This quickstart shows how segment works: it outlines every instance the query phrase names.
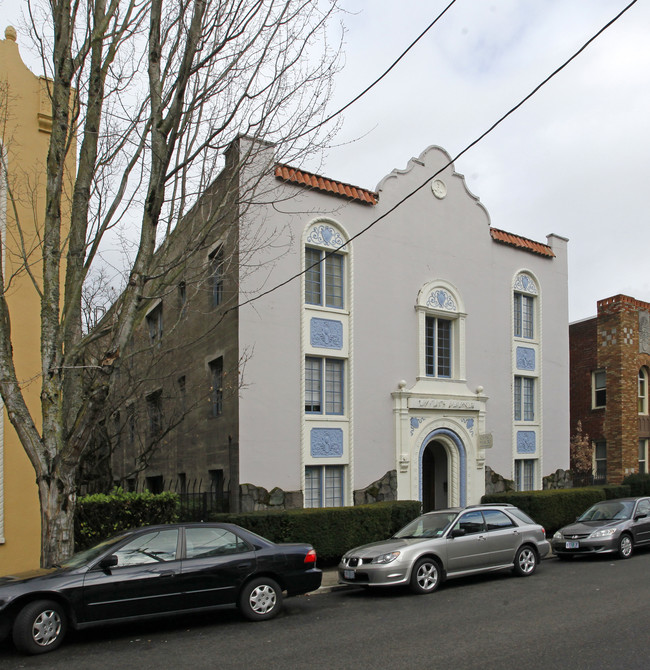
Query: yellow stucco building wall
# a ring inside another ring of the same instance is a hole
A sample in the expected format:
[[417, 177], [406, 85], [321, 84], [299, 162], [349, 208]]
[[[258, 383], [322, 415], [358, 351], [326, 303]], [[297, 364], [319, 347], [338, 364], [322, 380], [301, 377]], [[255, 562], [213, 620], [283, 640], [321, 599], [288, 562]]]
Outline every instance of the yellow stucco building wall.
[[[7, 180], [0, 185], [0, 231], [6, 292], [11, 314], [12, 338], [17, 375], [34, 420], [40, 425], [40, 300], [36, 289], [25, 268], [23, 248], [29, 260], [30, 269], [37, 282], [41, 281], [40, 251], [37, 232], [45, 209], [45, 170], [51, 124], [51, 108], [47, 93], [46, 80], [33, 74], [22, 61], [14, 28], [6, 28], [4, 40], [0, 40], [0, 138]], [[34, 470], [10, 422], [3, 406], [0, 416], [0, 575], [37, 567], [40, 561], [40, 511]], [[71, 164], [74, 170], [74, 152]]]

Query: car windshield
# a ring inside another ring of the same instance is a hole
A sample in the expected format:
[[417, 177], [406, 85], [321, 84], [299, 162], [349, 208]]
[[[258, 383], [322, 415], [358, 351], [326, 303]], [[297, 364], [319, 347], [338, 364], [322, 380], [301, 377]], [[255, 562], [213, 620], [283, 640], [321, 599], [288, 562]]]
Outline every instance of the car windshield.
[[577, 521], [600, 521], [623, 520], [631, 518], [634, 505], [634, 501], [609, 501], [595, 504], [579, 517]]
[[61, 567], [70, 568], [77, 568], [93, 561], [113, 546], [120, 542], [124, 539], [125, 535], [121, 534], [110, 538], [90, 548], [77, 553], [61, 563]]
[[457, 516], [457, 512], [440, 512], [424, 515], [419, 517], [405, 526], [394, 535], [395, 538], [414, 538], [437, 537], [442, 536], [445, 531]]

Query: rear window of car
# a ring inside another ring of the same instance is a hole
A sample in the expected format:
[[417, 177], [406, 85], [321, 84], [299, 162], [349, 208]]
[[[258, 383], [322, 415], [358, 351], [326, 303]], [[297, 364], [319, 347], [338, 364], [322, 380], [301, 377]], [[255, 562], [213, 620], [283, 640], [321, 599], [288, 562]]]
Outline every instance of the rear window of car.
[[518, 520], [526, 524], [531, 524], [535, 525], [537, 523], [528, 516], [528, 515], [518, 508], [514, 507], [507, 509], [507, 513], [513, 516]]

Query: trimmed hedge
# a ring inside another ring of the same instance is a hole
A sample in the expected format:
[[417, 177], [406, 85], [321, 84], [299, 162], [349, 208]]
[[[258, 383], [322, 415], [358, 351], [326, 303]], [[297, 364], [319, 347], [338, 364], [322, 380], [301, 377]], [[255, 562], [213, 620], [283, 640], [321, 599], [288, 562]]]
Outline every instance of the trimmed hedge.
[[421, 503], [417, 501], [396, 501], [394, 502], [382, 502], [352, 507], [300, 509], [294, 510], [213, 515], [209, 520], [234, 523], [276, 542], [306, 542], [313, 545], [318, 555], [319, 565], [334, 565], [346, 551], [359, 545], [388, 538], [421, 513]]
[[148, 525], [174, 523], [177, 519], [178, 495], [170, 492], [154, 494], [147, 491], [140, 493], [125, 492], [117, 488], [112, 494], [96, 494], [82, 497], [77, 500], [75, 515], [75, 551], [80, 551], [124, 530]]
[[591, 505], [601, 500], [623, 497], [630, 495], [630, 486], [617, 486], [607, 486], [520, 492], [514, 492], [486, 495], [480, 500], [485, 503], [510, 503], [520, 508], [545, 528], [547, 535], [551, 536], [561, 527], [571, 523]]
[[634, 496], [645, 496], [650, 495], [650, 474], [644, 473], [636, 473], [629, 475], [623, 479], [623, 484], [630, 486], [630, 494]]

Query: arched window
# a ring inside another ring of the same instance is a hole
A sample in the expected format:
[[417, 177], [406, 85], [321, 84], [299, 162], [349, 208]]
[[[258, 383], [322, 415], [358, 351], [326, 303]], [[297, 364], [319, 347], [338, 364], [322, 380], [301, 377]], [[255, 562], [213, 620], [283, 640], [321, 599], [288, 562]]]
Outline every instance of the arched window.
[[513, 308], [514, 314], [514, 337], [532, 340], [536, 338], [537, 328], [537, 305], [536, 300], [538, 295], [538, 291], [536, 283], [527, 273], [522, 272], [517, 275], [514, 284]]
[[304, 279], [305, 299], [305, 304], [337, 309], [347, 309], [346, 301], [347, 283], [346, 278], [347, 272], [346, 263], [347, 247], [339, 248], [345, 243], [346, 239], [338, 228], [328, 221], [318, 221], [310, 226], [306, 236], [304, 261], [305, 275]]
[[464, 379], [465, 367], [464, 344], [464, 334], [465, 316], [457, 290], [445, 281], [434, 281], [424, 286], [419, 293], [416, 307], [419, 318], [420, 347], [420, 377], [447, 379]]

